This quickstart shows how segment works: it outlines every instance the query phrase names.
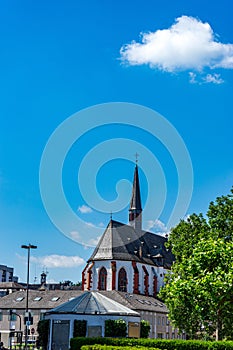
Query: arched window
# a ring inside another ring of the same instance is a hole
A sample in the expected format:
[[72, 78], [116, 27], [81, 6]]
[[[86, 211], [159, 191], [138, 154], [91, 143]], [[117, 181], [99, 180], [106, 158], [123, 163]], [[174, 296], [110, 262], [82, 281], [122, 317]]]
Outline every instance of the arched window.
[[122, 268], [119, 270], [118, 279], [118, 291], [127, 292], [127, 274], [124, 268]]
[[101, 290], [106, 290], [107, 284], [107, 272], [105, 268], [106, 267], [102, 267], [100, 270], [99, 274], [99, 278], [98, 289]]

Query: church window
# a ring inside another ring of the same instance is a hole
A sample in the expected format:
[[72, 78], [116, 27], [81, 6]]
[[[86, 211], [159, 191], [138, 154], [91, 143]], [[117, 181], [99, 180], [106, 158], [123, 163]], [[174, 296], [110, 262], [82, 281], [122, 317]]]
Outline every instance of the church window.
[[118, 291], [127, 292], [127, 274], [124, 268], [121, 268], [118, 275]]
[[100, 270], [99, 275], [99, 288], [97, 289], [102, 290], [106, 290], [107, 284], [107, 272], [105, 268], [106, 267], [102, 267]]

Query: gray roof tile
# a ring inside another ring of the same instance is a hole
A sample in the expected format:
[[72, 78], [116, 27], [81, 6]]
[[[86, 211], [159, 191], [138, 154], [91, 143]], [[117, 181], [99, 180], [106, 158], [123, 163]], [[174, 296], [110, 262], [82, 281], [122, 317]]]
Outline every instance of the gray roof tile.
[[112, 314], [117, 315], [129, 315], [140, 316], [137, 312], [132, 310], [128, 307], [126, 305], [122, 305], [118, 300], [114, 300], [108, 296], [108, 294], [105, 295], [95, 291], [91, 291], [89, 292], [84, 292], [79, 296], [74, 299], [51, 310], [49, 313], [65, 313], [88, 314], [93, 314], [108, 315]]
[[[46, 290], [41, 291], [39, 290], [29, 290], [29, 296], [28, 294], [29, 302], [29, 309], [51, 309], [61, 304], [66, 302], [70, 299], [78, 296], [82, 294], [82, 291], [72, 290], [54, 290], [56, 291]], [[24, 291], [20, 291], [12, 293], [0, 298], [0, 309], [25, 309], [26, 305], [26, 290]], [[39, 300], [35, 300], [38, 296]]]
[[107, 296], [113, 300], [115, 300], [133, 310], [140, 311], [149, 311], [164, 313], [168, 313], [168, 310], [165, 304], [157, 299], [151, 296], [147, 296], [143, 295], [133, 294], [125, 292], [121, 292], [114, 290], [116, 291], [100, 291], [100, 293]]
[[[74, 311], [78, 303], [81, 312], [92, 313], [95, 311], [102, 313], [112, 310], [112, 312], [119, 310], [118, 302], [122, 306], [138, 312], [142, 311], [166, 313], [168, 312], [167, 306], [160, 301], [151, 296], [138, 295], [125, 292], [113, 291], [106, 291], [92, 292], [95, 294], [95, 298], [86, 297], [92, 295], [91, 292], [65, 290], [61, 291], [39, 291], [29, 290], [29, 309], [34, 310], [38, 309], [43, 310], [59, 309], [65, 312], [72, 310]], [[0, 298], [0, 309], [15, 309], [19, 310], [21, 309], [25, 310], [26, 304], [26, 291], [19, 291]], [[55, 301], [52, 301], [53, 298], [59, 298]], [[40, 300], [33, 300], [38, 297]], [[77, 298], [79, 301], [77, 304]]]
[[92, 255], [88, 261], [112, 259], [115, 260], [119, 260], [134, 261], [159, 266], [164, 266], [169, 269], [174, 259], [172, 253], [166, 249], [164, 245], [167, 240], [166, 238], [147, 231], [137, 231], [131, 226], [112, 220], [111, 219], [99, 242]]

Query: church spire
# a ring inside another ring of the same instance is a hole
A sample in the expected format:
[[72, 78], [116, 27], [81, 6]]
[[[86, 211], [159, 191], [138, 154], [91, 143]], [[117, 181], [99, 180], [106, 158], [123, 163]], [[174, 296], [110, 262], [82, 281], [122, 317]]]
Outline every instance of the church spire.
[[131, 199], [129, 211], [129, 223], [137, 230], [141, 230], [142, 228], [142, 212], [141, 201], [140, 188], [138, 170], [137, 160], [136, 159], [136, 164], [134, 174], [133, 186]]

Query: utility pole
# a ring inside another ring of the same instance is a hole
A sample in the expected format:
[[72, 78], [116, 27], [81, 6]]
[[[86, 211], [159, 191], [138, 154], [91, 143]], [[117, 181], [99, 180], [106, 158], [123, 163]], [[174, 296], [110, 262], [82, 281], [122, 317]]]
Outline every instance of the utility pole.
[[28, 331], [30, 323], [30, 320], [28, 308], [28, 303], [29, 297], [28, 299], [29, 293], [29, 276], [30, 258], [30, 250], [33, 249], [37, 249], [37, 246], [30, 244], [26, 245], [22, 245], [21, 248], [26, 249], [27, 249], [28, 253], [27, 260], [27, 282], [26, 297], [26, 301], [25, 318], [26, 322], [25, 327], [25, 350], [28, 350]]

